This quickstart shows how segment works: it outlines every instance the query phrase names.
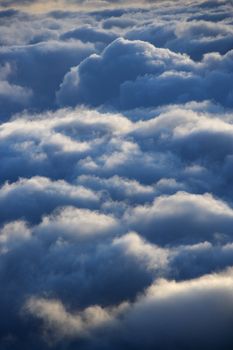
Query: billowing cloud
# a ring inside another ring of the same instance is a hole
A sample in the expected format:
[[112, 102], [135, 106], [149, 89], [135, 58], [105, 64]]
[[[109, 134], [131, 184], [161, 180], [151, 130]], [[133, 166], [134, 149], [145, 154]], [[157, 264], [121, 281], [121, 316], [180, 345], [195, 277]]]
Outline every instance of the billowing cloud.
[[229, 1], [120, 1], [88, 1], [26, 1], [0, 0], [0, 270], [0, 350], [77, 350], [133, 350], [232, 349], [233, 226], [233, 151], [233, 51], [232, 6]]
[[201, 240], [213, 240], [216, 235], [231, 235], [231, 222], [233, 218], [233, 210], [223, 202], [215, 200], [212, 196], [207, 194], [201, 195], [190, 194], [183, 192], [178, 192], [171, 196], [165, 196], [157, 197], [151, 206], [140, 206], [135, 208], [126, 215], [126, 220], [141, 233], [149, 236], [151, 240], [163, 244], [175, 244], [178, 242], [195, 242]]
[[[101, 56], [93, 55], [82, 62], [78, 67], [74, 68], [66, 75], [57, 95], [58, 101], [61, 105], [67, 105], [88, 104], [92, 106], [98, 106], [102, 104], [110, 104], [122, 109], [126, 109], [144, 106], [156, 106], [170, 103], [185, 102], [192, 100], [201, 101], [208, 99], [212, 99], [227, 106], [231, 106], [232, 82], [231, 72], [232, 50], [224, 56], [217, 54], [208, 54], [201, 63], [196, 63], [187, 56], [175, 53], [167, 49], [157, 48], [148, 43], [140, 41], [129, 41], [122, 39], [117, 39], [104, 50]], [[115, 63], [119, 68], [115, 71]]]
[[[121, 106], [121, 101], [117, 101], [121, 92], [121, 88], [125, 82], [135, 80], [139, 76], [143, 76], [151, 74], [160, 75], [165, 69], [170, 70], [177, 66], [177, 69], [186, 71], [192, 63], [187, 57], [181, 55], [177, 55], [169, 51], [157, 48], [147, 43], [137, 41], [133, 42], [127, 41], [123, 39], [118, 39], [105, 49], [101, 56], [94, 55], [83, 61], [79, 67], [73, 69], [65, 77], [58, 95], [58, 101], [62, 104], [71, 104], [75, 105], [79, 103], [91, 104], [95, 106], [107, 103], [114, 103], [115, 99]], [[115, 63], [118, 67], [118, 71], [115, 70]]]
[[[0, 59], [4, 66], [12, 66], [12, 72], [8, 75], [8, 79], [2, 82], [3, 85], [1, 89], [3, 91], [0, 97], [4, 102], [8, 95], [9, 102], [7, 106], [3, 109], [3, 113], [6, 113], [9, 117], [9, 112], [13, 113], [8, 105], [11, 106], [11, 100], [16, 101], [25, 108], [38, 109], [42, 109], [46, 107], [51, 107], [55, 98], [55, 92], [59, 85], [60, 81], [67, 70], [75, 62], [79, 61], [89, 53], [93, 49], [89, 46], [85, 47], [82, 43], [72, 43], [48, 42], [24, 46], [8, 47], [2, 47], [0, 51]], [[25, 99], [29, 100], [26, 105]]]
[[[231, 343], [232, 301], [232, 270], [223, 274], [204, 276], [199, 279], [177, 283], [173, 281], [159, 280], [153, 284], [133, 304], [120, 304], [118, 308], [108, 309], [95, 306], [76, 313], [70, 313], [57, 300], [31, 299], [26, 306], [26, 310], [39, 318], [43, 319], [46, 334], [55, 341], [61, 336], [69, 338], [85, 339], [82, 348], [96, 342], [106, 349], [111, 343], [113, 349], [126, 344], [136, 349], [142, 346], [146, 349], [152, 349], [155, 345], [168, 348], [176, 344], [193, 349], [200, 346], [209, 349], [216, 349], [220, 346], [229, 347]], [[105, 339], [101, 336], [105, 331]]]
[[0, 190], [1, 221], [23, 218], [32, 221], [41, 219], [41, 216], [54, 210], [58, 206], [71, 205], [75, 205], [82, 207], [94, 208], [98, 207], [99, 197], [92, 191], [81, 186], [71, 185], [63, 180], [53, 181], [44, 177], [33, 177], [29, 179], [20, 179], [14, 183], [5, 183]]

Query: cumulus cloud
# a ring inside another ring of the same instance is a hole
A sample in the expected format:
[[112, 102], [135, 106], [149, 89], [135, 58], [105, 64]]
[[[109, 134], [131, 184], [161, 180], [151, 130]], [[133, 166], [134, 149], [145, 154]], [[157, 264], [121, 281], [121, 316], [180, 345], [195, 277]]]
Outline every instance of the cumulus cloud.
[[[135, 303], [118, 306], [117, 310], [102, 309], [97, 306], [85, 309], [76, 315], [65, 310], [64, 306], [53, 300], [30, 300], [26, 306], [29, 312], [43, 320], [45, 329], [51, 334], [59, 336], [62, 332], [66, 337], [85, 337], [90, 346], [94, 337], [96, 343], [106, 348], [110, 343], [113, 349], [124, 344], [139, 350], [141, 346], [151, 350], [155, 345], [176, 348], [180, 347], [194, 349], [199, 346], [216, 349], [220, 346], [229, 347], [231, 343], [232, 301], [232, 270], [222, 274], [205, 276], [198, 279], [178, 283], [174, 281], [159, 280], [153, 284], [139, 297]], [[103, 332], [107, 333], [106, 338], [102, 339]], [[190, 341], [190, 333], [192, 336]]]
[[23, 219], [27, 219], [29, 221], [37, 221], [46, 213], [50, 213], [57, 207], [67, 205], [76, 205], [80, 207], [96, 208], [98, 206], [99, 198], [97, 194], [90, 190], [80, 186], [71, 185], [63, 180], [53, 181], [47, 178], [38, 176], [27, 179], [20, 179], [16, 182], [12, 183], [6, 183], [0, 188], [1, 208], [1, 221], [3, 222], [9, 220]]
[[[8, 96], [9, 101], [20, 100], [20, 104], [25, 108], [38, 109], [48, 108], [52, 106], [55, 95], [56, 88], [58, 88], [60, 81], [65, 73], [74, 62], [78, 62], [92, 51], [92, 48], [80, 43], [64, 43], [54, 42], [41, 43], [33, 45], [2, 47], [0, 51], [0, 60], [5, 65], [11, 65], [15, 67], [8, 79], [1, 83], [6, 85], [2, 87], [2, 98], [4, 102], [4, 95]], [[3, 110], [3, 115], [9, 116], [10, 111], [12, 114], [10, 102], [8, 111], [8, 104]], [[24, 100], [29, 98], [32, 94], [32, 98], [25, 105]]]
[[233, 52], [231, 8], [229, 1], [101, 1], [7, 1], [0, 2], [0, 206], [0, 350], [69, 350], [170, 349], [232, 349], [232, 343], [233, 219], [232, 194], [233, 98]]
[[[126, 36], [130, 39], [138, 39], [149, 42], [157, 46], [161, 46], [177, 52], [185, 53], [192, 57], [195, 60], [201, 60], [205, 54], [212, 52], [217, 52], [223, 55], [232, 49], [232, 42], [233, 38], [232, 28], [226, 23], [222, 22], [216, 23], [214, 15], [211, 22], [205, 20], [205, 15], [201, 18], [197, 18], [193, 17], [187, 18], [180, 22], [172, 21], [170, 27], [167, 27], [163, 21], [158, 24], [152, 23], [148, 26], [143, 25], [140, 27], [127, 32]], [[227, 17], [227, 13], [222, 13], [223, 19]]]
[[[7, 157], [2, 158], [2, 166], [0, 198], [2, 228], [0, 241], [1, 281], [6, 291], [1, 304], [9, 309], [7, 332], [11, 332], [14, 322], [20, 323], [26, 340], [21, 339], [19, 334], [14, 334], [17, 347], [25, 341], [30, 346], [35, 342], [45, 347], [49, 344], [58, 347], [65, 341], [76, 346], [90, 341], [94, 348], [96, 336], [103, 325], [99, 324], [97, 332], [86, 320], [91, 306], [98, 305], [90, 310], [105, 315], [120, 304], [134, 301], [155, 279], [165, 277], [169, 286], [169, 279], [188, 280], [232, 265], [233, 257], [231, 243], [232, 210], [228, 199], [231, 195], [228, 174], [224, 172], [224, 164], [230, 156], [231, 123], [232, 115], [209, 103], [196, 104], [192, 103], [185, 106], [168, 106], [154, 110], [134, 111], [135, 119], [117, 113], [103, 112], [85, 109], [67, 110], [30, 116], [25, 114], [1, 125], [1, 148], [5, 150]], [[36, 320], [34, 328], [30, 328], [32, 343], [28, 342], [28, 317], [21, 310], [25, 301], [27, 310], [46, 321], [45, 334], [41, 335], [37, 327], [41, 328]], [[213, 149], [218, 150], [221, 139], [227, 146], [211, 154], [203, 141], [208, 137]], [[14, 282], [20, 281], [20, 287], [12, 290], [7, 272], [10, 268]], [[119, 324], [117, 317], [110, 315], [106, 325], [109, 330], [112, 322]], [[115, 347], [115, 339], [104, 337], [107, 344], [99, 345]], [[123, 344], [131, 326], [124, 323]], [[193, 143], [193, 135], [199, 139], [197, 148], [187, 147]], [[144, 338], [133, 343], [127, 338], [133, 348], [139, 347]], [[82, 310], [81, 316], [72, 313], [73, 308]], [[153, 338], [149, 347], [162, 341]], [[17, 303], [10, 304], [15, 297], [17, 292]], [[54, 312], [59, 317], [50, 320]], [[66, 334], [61, 329], [73, 329]], [[11, 341], [4, 338], [3, 345]], [[148, 342], [150, 335], [144, 332]], [[69, 323], [63, 326], [63, 319]], [[26, 302], [25, 296], [31, 296]]]
[[232, 82], [231, 72], [232, 50], [224, 56], [217, 54], [208, 54], [200, 64], [196, 63], [187, 56], [175, 53], [167, 49], [157, 48], [148, 43], [140, 41], [128, 41], [124, 39], [117, 39], [104, 50], [101, 56], [93, 55], [86, 59], [77, 67], [72, 69], [65, 77], [57, 94], [58, 102], [62, 105], [75, 105], [84, 103], [93, 106], [98, 106], [102, 104], [113, 105], [121, 109], [126, 109], [144, 106], [156, 106], [165, 104], [186, 102], [192, 100], [200, 101], [211, 99], [231, 107]]
[[9, 77], [13, 74], [13, 70], [10, 64], [8, 62], [0, 66], [0, 107], [3, 112], [2, 118], [4, 121], [4, 110], [11, 114], [17, 111], [21, 108], [25, 107], [29, 104], [33, 94], [32, 89], [25, 87], [12, 83], [8, 82]]
[[[102, 56], [93, 55], [82, 62], [80, 66], [71, 70], [65, 77], [58, 94], [58, 101], [62, 104], [71, 104], [75, 105], [79, 103], [84, 103], [94, 105], [94, 106], [103, 104], [106, 102], [113, 103], [118, 98], [122, 84], [127, 81], [135, 80], [138, 76], [142, 76], [150, 74], [161, 74], [165, 69], [169, 70], [175, 66], [179, 69], [186, 70], [191, 63], [188, 58], [162, 49], [158, 49], [147, 43], [137, 41], [133, 42], [127, 41], [123, 39], [117, 39], [104, 50]], [[116, 72], [115, 68], [116, 64], [118, 68]]]
[[[171, 196], [165, 196], [157, 197], [151, 206], [141, 206], [135, 208], [126, 215], [126, 220], [141, 233], [149, 236], [151, 240], [161, 244], [175, 244], [180, 241], [185, 242], [195, 242], [201, 240], [212, 240], [216, 234], [231, 235], [231, 223], [233, 216], [232, 209], [223, 202], [215, 200], [210, 194], [198, 195], [190, 194], [183, 192], [178, 192]], [[196, 234], [200, 234], [199, 238]]]

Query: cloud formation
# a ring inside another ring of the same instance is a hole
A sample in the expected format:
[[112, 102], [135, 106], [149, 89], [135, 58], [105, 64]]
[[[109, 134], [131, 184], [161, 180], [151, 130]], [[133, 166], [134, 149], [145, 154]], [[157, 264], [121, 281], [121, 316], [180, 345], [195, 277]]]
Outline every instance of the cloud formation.
[[[192, 61], [188, 56], [174, 53], [168, 49], [157, 48], [148, 43], [140, 41], [128, 41], [124, 39], [117, 39], [104, 50], [101, 56], [93, 55], [86, 59], [76, 68], [72, 68], [70, 72], [66, 75], [57, 95], [58, 101], [61, 105], [69, 105], [86, 104], [92, 106], [98, 106], [104, 104], [113, 105], [121, 109], [127, 109], [144, 106], [156, 106], [165, 104], [186, 102], [192, 100], [201, 101], [209, 99], [230, 107], [232, 106], [232, 57], [233, 53], [231, 50], [223, 56], [217, 53], [209, 54], [199, 63]], [[115, 71], [115, 63], [119, 68]]]
[[[71, 339], [86, 339], [87, 344], [92, 343], [90, 339], [92, 335], [98, 345], [106, 349], [110, 341], [114, 350], [119, 346], [131, 346], [138, 350], [142, 345], [146, 349], [151, 349], [155, 346], [178, 349], [179, 345], [193, 349], [200, 346], [209, 349], [217, 349], [221, 346], [227, 347], [231, 346], [231, 330], [230, 325], [232, 321], [232, 270], [223, 274], [206, 276], [195, 280], [180, 282], [160, 280], [153, 284], [133, 304], [121, 304], [115, 309], [108, 309], [95, 306], [87, 308], [76, 314], [67, 312], [62, 304], [55, 300], [37, 299], [31, 299], [26, 306], [26, 310], [40, 318], [44, 321], [45, 329], [55, 342], [62, 336]], [[107, 333], [104, 340], [101, 335], [103, 331]], [[189, 339], [192, 333], [192, 340]]]
[[232, 181], [233, 159], [233, 51], [232, 6], [229, 1], [127, 1], [57, 1], [8, 1], [0, 1], [0, 146], [1, 167], [0, 178], [0, 311], [0, 350], [111, 350], [128, 349], [133, 350], [232, 349], [233, 231]]

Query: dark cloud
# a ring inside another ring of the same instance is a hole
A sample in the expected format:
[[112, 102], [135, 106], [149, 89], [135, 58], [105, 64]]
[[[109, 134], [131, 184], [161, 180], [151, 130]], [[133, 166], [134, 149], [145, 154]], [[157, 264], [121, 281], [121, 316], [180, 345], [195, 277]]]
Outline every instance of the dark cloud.
[[[44, 321], [45, 333], [56, 343], [62, 336], [71, 339], [87, 339], [87, 344], [81, 344], [81, 348], [108, 348], [110, 344], [113, 349], [122, 346], [128, 346], [134, 349], [140, 349], [143, 345], [144, 349], [153, 349], [155, 345], [159, 347], [171, 347], [175, 349], [188, 347], [194, 349], [201, 346], [206, 349], [218, 349], [220, 345], [226, 348], [231, 347], [232, 341], [230, 324], [232, 320], [232, 270], [224, 274], [205, 276], [199, 279], [179, 283], [172, 281], [160, 280], [151, 285], [149, 289], [133, 304], [120, 305], [114, 309], [102, 308], [95, 306], [85, 309], [77, 314], [67, 311], [64, 305], [55, 300], [37, 299], [31, 299], [26, 306], [26, 310]], [[105, 339], [101, 336], [105, 333]], [[192, 337], [190, 342], [190, 333]]]
[[86, 46], [80, 43], [63, 43], [54, 41], [50, 41], [46, 43], [40, 43], [32, 45], [11, 47], [2, 47], [0, 51], [0, 60], [3, 64], [3, 68], [7, 66], [11, 70], [1, 84], [3, 85], [0, 100], [3, 107], [3, 117], [5, 113], [7, 118], [12, 112], [22, 109], [20, 106], [24, 108], [39, 109], [50, 108], [54, 106], [55, 93], [66, 71], [77, 62], [79, 62], [94, 49], [90, 46]]

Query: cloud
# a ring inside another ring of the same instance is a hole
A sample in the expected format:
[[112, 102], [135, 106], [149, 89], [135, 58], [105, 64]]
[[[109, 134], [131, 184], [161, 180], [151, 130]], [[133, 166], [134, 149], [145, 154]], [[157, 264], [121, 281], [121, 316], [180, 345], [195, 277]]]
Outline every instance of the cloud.
[[163, 196], [156, 198], [152, 206], [140, 206], [135, 208], [126, 215], [126, 221], [129, 221], [129, 225], [136, 228], [140, 233], [150, 237], [151, 240], [161, 244], [176, 244], [179, 242], [196, 242], [204, 240], [213, 240], [217, 234], [231, 235], [230, 223], [233, 217], [233, 212], [225, 203], [214, 199], [211, 195], [206, 194], [202, 195], [196, 195], [183, 192], [179, 192], [170, 196]]
[[[73, 69], [65, 77], [57, 96], [60, 103], [76, 104], [81, 103], [91, 104], [95, 106], [100, 105], [106, 102], [110, 102], [114, 103], [114, 99], [116, 100], [120, 92], [121, 85], [126, 81], [135, 80], [138, 76], [153, 73], [158, 74], [163, 72], [165, 65], [169, 66], [178, 63], [183, 69], [191, 63], [187, 57], [176, 55], [171, 52], [165, 50], [157, 49], [153, 46], [144, 42], [132, 42], [121, 39], [117, 39], [104, 50], [102, 56], [94, 55], [83, 61], [79, 67]], [[100, 83], [101, 80], [101, 89], [97, 88]], [[117, 65], [118, 69], [114, 69]]]
[[84, 310], [82, 314], [75, 316], [72, 315], [67, 312], [62, 304], [55, 300], [53, 301], [48, 301], [41, 299], [31, 299], [28, 303], [26, 307], [30, 312], [34, 313], [43, 318], [46, 318], [51, 325], [55, 324], [56, 329], [56, 333], [55, 338], [72, 337], [72, 335], [87, 336], [89, 332], [94, 328], [102, 326], [110, 321], [112, 317], [108, 312], [97, 306], [90, 307]]
[[[232, 50], [233, 44], [233, 35], [231, 26], [227, 23], [215, 22], [213, 16], [212, 21], [206, 21], [204, 16], [204, 20], [198, 19], [186, 18], [181, 22], [172, 21], [169, 28], [164, 21], [158, 24], [153, 23], [146, 27], [142, 22], [142, 26], [127, 32], [126, 37], [129, 39], [133, 40], [137, 39], [149, 42], [157, 46], [167, 48], [173, 51], [188, 54], [193, 59], [197, 61], [201, 60], [205, 54], [212, 52], [217, 52], [223, 55]], [[223, 13], [227, 17], [227, 11]]]
[[73, 65], [81, 60], [94, 49], [89, 46], [79, 43], [71, 43], [53, 42], [49, 42], [30, 45], [12, 47], [2, 47], [0, 51], [0, 61], [3, 62], [3, 67], [8, 66], [13, 68], [7, 79], [1, 83], [2, 87], [2, 93], [0, 97], [3, 102], [4, 110], [3, 117], [9, 117], [13, 107], [10, 102], [13, 101], [13, 105], [17, 103], [18, 110], [15, 107], [14, 112], [19, 111], [25, 108], [28, 108], [40, 110], [48, 107], [52, 107], [55, 99], [55, 92], [59, 85], [66, 71]]
[[42, 215], [50, 213], [57, 207], [67, 205], [72, 205], [80, 207], [97, 208], [99, 200], [98, 195], [90, 190], [80, 186], [71, 185], [63, 180], [53, 181], [47, 178], [38, 176], [27, 179], [20, 179], [16, 182], [11, 184], [7, 183], [2, 186], [0, 190], [0, 202], [1, 212], [0, 217], [2, 222], [9, 220], [26, 219], [32, 222], [41, 220]]
[[[220, 344], [229, 347], [232, 341], [230, 325], [232, 318], [232, 272], [230, 270], [224, 274], [204, 276], [199, 279], [181, 282], [159, 280], [153, 284], [133, 304], [120, 304], [116, 310], [102, 309], [97, 306], [83, 310], [76, 315], [65, 310], [63, 306], [56, 301], [42, 300], [30, 300], [27, 305], [28, 311], [43, 320], [45, 329], [52, 335], [59, 336], [63, 333], [64, 337], [74, 337], [79, 338], [83, 336], [87, 338], [89, 346], [94, 342], [105, 348], [110, 346], [113, 350], [124, 343], [138, 350], [142, 345], [147, 349], [152, 349], [155, 345], [168, 347], [172, 346], [187, 347], [194, 349], [198, 346], [217, 349]], [[107, 341], [100, 336], [103, 332], [107, 333]], [[192, 340], [189, 339], [192, 333]], [[164, 336], [168, 333], [169, 337]]]
[[[44, 232], [55, 233], [55, 235], [60, 234], [61, 236], [65, 234], [71, 235], [80, 239], [84, 239], [92, 237], [93, 239], [100, 234], [107, 234], [115, 231], [117, 233], [119, 230], [119, 226], [118, 221], [114, 217], [103, 214], [85, 209], [82, 209], [70, 207], [67, 207], [62, 209], [53, 215], [44, 217], [41, 223], [40, 229]], [[67, 228], [68, 224], [69, 226], [68, 231]]]
[[1, 162], [0, 185], [0, 350], [59, 350], [180, 349], [232, 349], [232, 279], [233, 252], [232, 235], [233, 155], [232, 71], [233, 66], [231, 4], [227, 1], [96, 1], [8, 1], [0, 2], [0, 158]]
[[[233, 257], [231, 243], [232, 211], [230, 203], [231, 189], [224, 167], [231, 153], [231, 125], [232, 115], [219, 107], [206, 102], [201, 104], [193, 103], [181, 106], [167, 106], [151, 110], [136, 110], [126, 115], [82, 108], [61, 110], [37, 115], [19, 115], [0, 127], [1, 148], [7, 156], [2, 157], [0, 200], [1, 215], [0, 254], [0, 278], [6, 291], [2, 296], [2, 307], [9, 310], [4, 335], [12, 331], [15, 323], [21, 325], [20, 331], [25, 335], [23, 340], [18, 332], [14, 332], [15, 342], [19, 348], [25, 342], [30, 346], [36, 342], [45, 348], [48, 341], [58, 341], [54, 347], [63, 342], [71, 343], [70, 347], [91, 342], [90, 348], [95, 348], [96, 340], [101, 324], [96, 331], [86, 323], [86, 309], [95, 305], [94, 311], [111, 313], [111, 308], [126, 302], [133, 303], [151, 283], [161, 277], [166, 278], [168, 284], [170, 279], [187, 280], [231, 266]], [[50, 324], [44, 339], [39, 332], [40, 322], [28, 327], [33, 322], [19, 312], [28, 297], [28, 309]], [[51, 309], [55, 308], [68, 323], [67, 328], [55, 318], [50, 323]], [[120, 346], [104, 331], [103, 346]], [[59, 329], [71, 329], [69, 322], [76, 325], [77, 316], [82, 327], [63, 334]], [[124, 327], [122, 343], [131, 328], [127, 323]], [[137, 338], [131, 347], [140, 347], [143, 341]], [[114, 315], [107, 327], [119, 322]], [[210, 147], [218, 151], [211, 153], [206, 144], [207, 139]], [[11, 289], [11, 280], [20, 287]], [[57, 330], [51, 340], [48, 335], [54, 332], [54, 326]], [[81, 310], [82, 316], [78, 316], [74, 310]], [[160, 340], [154, 339], [151, 344], [159, 344]], [[11, 342], [5, 338], [3, 344]], [[220, 183], [215, 174], [219, 173]], [[10, 269], [11, 279], [7, 277]], [[218, 147], [222, 142], [225, 147]]]
[[[17, 3], [25, 5], [23, 4], [29, 4], [31, 2], [30, 0], [21, 0], [17, 1], [13, 0], [3, 0], [5, 1], [1, 1], [1, 6], [7, 7], [12, 5], [16, 5]], [[38, 0], [33, 0], [32, 1], [33, 2], [38, 2]], [[40, 1], [42, 0], [39, 0]]]
[[[200, 101], [212, 99], [226, 106], [231, 106], [232, 83], [231, 85], [231, 63], [232, 50], [224, 56], [217, 54], [207, 54], [201, 64], [196, 63], [185, 55], [177, 54], [167, 49], [157, 48], [148, 43], [140, 41], [130, 41], [123, 39], [117, 39], [106, 48], [101, 55], [93, 55], [86, 59], [78, 66], [73, 68], [66, 75], [57, 94], [58, 103], [62, 105], [70, 105], [85, 104], [93, 106], [98, 106], [103, 104], [112, 105], [121, 109], [128, 109], [145, 106], [155, 106], [172, 103], [181, 103], [193, 100]], [[221, 85], [221, 89], [217, 87]]]
[[81, 27], [65, 33], [61, 35], [61, 39], [66, 40], [73, 39], [77, 39], [82, 41], [83, 42], [103, 43], [107, 44], [111, 43], [115, 38], [116, 40], [116, 35], [112, 33], [104, 32], [106, 31], [94, 30], [89, 27]]
[[28, 88], [19, 85], [13, 84], [8, 81], [8, 79], [13, 73], [13, 71], [11, 65], [7, 63], [3, 64], [5, 65], [0, 66], [0, 106], [2, 111], [7, 110], [11, 113], [15, 112], [19, 109], [24, 107], [28, 105], [33, 95], [32, 91]]

